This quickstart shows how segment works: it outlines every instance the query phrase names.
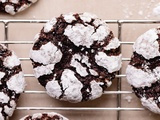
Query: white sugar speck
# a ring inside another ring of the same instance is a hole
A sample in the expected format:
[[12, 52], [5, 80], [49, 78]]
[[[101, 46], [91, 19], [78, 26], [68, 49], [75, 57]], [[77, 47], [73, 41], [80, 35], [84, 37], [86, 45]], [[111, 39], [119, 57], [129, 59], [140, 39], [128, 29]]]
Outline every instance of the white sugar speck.
[[128, 95], [129, 96], [125, 96], [124, 99], [125, 100], [129, 103], [131, 103], [132, 99], [132, 97]]
[[141, 9], [138, 13], [139, 15], [143, 15], [143, 11]]

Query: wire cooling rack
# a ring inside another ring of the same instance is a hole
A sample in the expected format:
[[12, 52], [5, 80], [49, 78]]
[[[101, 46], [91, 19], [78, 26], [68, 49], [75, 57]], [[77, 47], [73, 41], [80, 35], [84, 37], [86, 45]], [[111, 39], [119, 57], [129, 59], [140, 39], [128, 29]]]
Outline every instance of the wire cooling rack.
[[[120, 120], [121, 111], [142, 111], [146, 109], [139, 107], [140, 108], [134, 107], [121, 107], [121, 103], [122, 99], [121, 96], [124, 94], [132, 94], [132, 91], [128, 90], [123, 91], [121, 87], [122, 83], [122, 78], [126, 77], [126, 75], [121, 73], [121, 69], [118, 74], [117, 76], [116, 74], [117, 82], [117, 89], [114, 91], [104, 91], [104, 94], [113, 94], [117, 96], [116, 101], [116, 107], [38, 107], [40, 106], [34, 107], [23, 107], [19, 106], [15, 109], [18, 110], [67, 110], [78, 111], [82, 111], [80, 110], [86, 111], [90, 110], [91, 111], [95, 111], [95, 110], [99, 111], [103, 110], [108, 111], [112, 110], [117, 112], [116, 120]], [[8, 39], [9, 34], [8, 30], [9, 28], [9, 24], [18, 24], [27, 23], [31, 24], [38, 23], [38, 24], [43, 23], [43, 24], [47, 22], [49, 20], [0, 20], [0, 23], [4, 25], [4, 40], [2, 41], [0, 41], [1, 44], [5, 44], [7, 46], [10, 44], [33, 44], [33, 41], [12, 41]], [[107, 20], [105, 21], [109, 24], [115, 24], [119, 27], [117, 27], [118, 33], [118, 37], [121, 42], [121, 47], [122, 49], [122, 45], [133, 45], [134, 42], [127, 41], [123, 41], [122, 38], [122, 30], [124, 25], [129, 24], [156, 24], [160, 23], [160, 21], [156, 20]], [[23, 94], [46, 94], [46, 92], [44, 91], [39, 91], [27, 90], [23, 92], [25, 93]], [[34, 75], [32, 74], [24, 74], [24, 77], [34, 77]], [[21, 61], [28, 61], [31, 59], [27, 58], [20, 58]], [[123, 57], [122, 60], [122, 62], [131, 60], [128, 58]], [[7, 119], [9, 120], [9, 118]]]

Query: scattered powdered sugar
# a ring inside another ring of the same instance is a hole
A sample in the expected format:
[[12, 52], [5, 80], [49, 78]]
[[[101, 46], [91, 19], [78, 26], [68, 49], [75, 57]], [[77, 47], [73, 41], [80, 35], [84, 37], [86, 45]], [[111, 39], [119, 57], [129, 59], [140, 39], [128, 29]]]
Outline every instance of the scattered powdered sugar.
[[143, 15], [143, 11], [141, 9], [138, 13], [139, 15]]
[[147, 2], [144, 0], [139, 1], [137, 2], [129, 1], [125, 2], [122, 0], [118, 0], [119, 2], [119, 6], [121, 6], [122, 12], [122, 16], [123, 14], [122, 20], [123, 18], [127, 19], [151, 19], [152, 16], [153, 18], [152, 14], [153, 16], [152, 11], [154, 10], [152, 10], [155, 5], [156, 4], [160, 1], [156, 0], [151, 0]]
[[128, 95], [124, 97], [124, 101], [125, 100], [129, 103], [131, 103], [132, 99], [132, 98], [133, 97]]

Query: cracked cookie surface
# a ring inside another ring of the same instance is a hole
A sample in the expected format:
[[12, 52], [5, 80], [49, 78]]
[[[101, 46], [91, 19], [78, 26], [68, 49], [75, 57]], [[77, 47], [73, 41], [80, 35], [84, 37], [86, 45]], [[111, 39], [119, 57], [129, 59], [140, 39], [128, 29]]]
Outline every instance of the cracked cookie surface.
[[97, 98], [101, 96], [104, 90], [112, 84], [112, 81], [115, 77], [115, 73], [120, 69], [121, 65], [121, 61], [120, 44], [119, 40], [115, 37], [112, 32], [109, 28], [105, 21], [98, 18], [94, 15], [89, 13], [85, 13], [77, 14], [71, 13], [69, 14], [63, 14], [59, 17], [53, 19], [46, 23], [40, 33], [36, 35], [34, 44], [30, 52], [30, 56], [33, 65], [35, 76], [39, 80], [40, 84], [46, 88], [48, 94], [53, 97], [57, 99], [68, 101], [76, 103], [77, 102], [92, 100]]
[[20, 94], [21, 93], [23, 92], [26, 84], [24, 79], [20, 63], [19, 59], [17, 57], [14, 52], [9, 50], [4, 46], [0, 44], [0, 120], [5, 120], [8, 116], [12, 116], [13, 113], [16, 107], [17, 102], [19, 98]]
[[131, 60], [127, 68], [126, 73], [129, 84], [132, 86], [133, 90], [137, 96], [138, 97], [139, 97], [141, 101], [143, 106], [144, 106], [153, 112], [160, 114], [160, 28], [155, 28], [149, 30], [140, 36], [136, 41], [133, 47], [133, 54], [131, 58]]
[[15, 14], [24, 10], [32, 5], [34, 3], [38, 1], [36, 0], [0, 0], [0, 11], [3, 12], [13, 15], [15, 15]]
[[36, 113], [32, 115], [28, 115], [20, 119], [21, 120], [69, 120], [69, 119], [65, 117], [60, 114], [53, 112], [49, 112], [51, 113]]

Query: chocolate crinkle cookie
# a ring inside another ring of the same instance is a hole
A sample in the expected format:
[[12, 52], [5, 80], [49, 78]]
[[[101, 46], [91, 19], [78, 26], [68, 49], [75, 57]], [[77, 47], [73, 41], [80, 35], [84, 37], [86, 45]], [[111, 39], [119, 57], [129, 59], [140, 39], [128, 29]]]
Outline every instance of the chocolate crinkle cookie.
[[160, 28], [154, 28], [156, 29], [151, 29], [140, 36], [136, 41], [133, 48], [134, 50], [131, 60], [127, 68], [126, 72], [128, 81], [131, 85], [135, 94], [139, 97], [141, 101], [143, 106], [144, 106], [155, 113], [156, 113], [160, 114]]
[[8, 13], [12, 15], [16, 15], [15, 14], [24, 10], [30, 6], [38, 0], [0, 0], [0, 11], [3, 12]]
[[20, 63], [19, 59], [17, 57], [14, 52], [9, 50], [4, 46], [0, 44], [0, 120], [6, 120], [6, 118], [12, 116], [13, 113], [16, 107], [16, 104], [19, 98], [20, 94], [21, 93], [23, 92], [26, 84], [24, 79]]
[[28, 115], [20, 119], [21, 120], [70, 120], [60, 114], [53, 112], [49, 112], [51, 113], [36, 113], [31, 116], [32, 115]]
[[75, 14], [69, 13], [71, 14], [63, 14], [58, 17], [53, 19], [46, 23], [40, 33], [36, 35], [35, 40], [33, 47], [30, 52], [30, 56], [34, 68], [35, 76], [39, 80], [40, 84], [46, 88], [48, 94], [53, 97], [57, 99], [68, 101], [76, 103], [77, 102], [92, 100], [97, 98], [101, 96], [104, 90], [112, 84], [112, 79], [114, 79], [116, 71], [120, 69], [121, 65], [121, 61], [120, 44], [119, 40], [115, 37], [112, 32], [109, 28], [105, 21], [99, 19], [94, 15], [89, 13]]

